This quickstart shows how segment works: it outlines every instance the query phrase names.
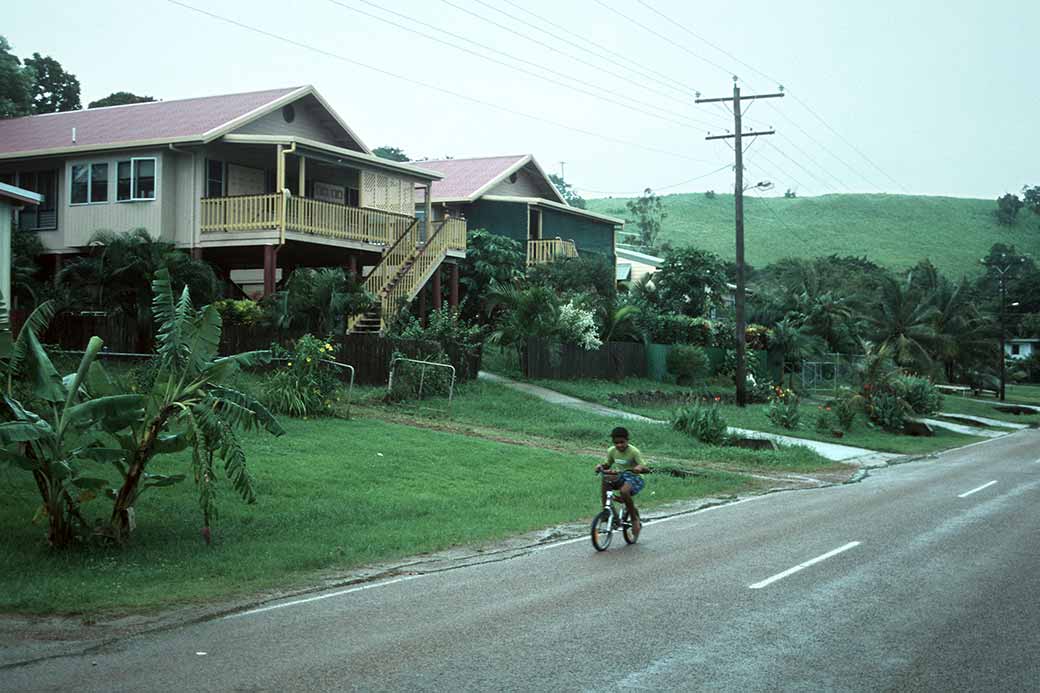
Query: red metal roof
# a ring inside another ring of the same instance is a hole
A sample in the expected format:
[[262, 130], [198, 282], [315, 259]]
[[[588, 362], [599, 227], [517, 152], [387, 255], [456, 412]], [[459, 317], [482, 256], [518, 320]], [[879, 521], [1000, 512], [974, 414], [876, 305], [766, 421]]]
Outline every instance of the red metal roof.
[[[75, 147], [102, 147], [149, 140], [175, 140], [198, 137], [233, 120], [300, 89], [293, 87], [281, 89], [100, 108], [0, 120], [0, 155]], [[72, 140], [72, 128], [76, 128], [76, 140]]]
[[[411, 163], [444, 174], [444, 179], [433, 182], [432, 195], [434, 200], [446, 200], [469, 199], [479, 190], [527, 157], [527, 155], [514, 155], [494, 157], [463, 159], [431, 160]], [[421, 191], [419, 197], [421, 202]]]

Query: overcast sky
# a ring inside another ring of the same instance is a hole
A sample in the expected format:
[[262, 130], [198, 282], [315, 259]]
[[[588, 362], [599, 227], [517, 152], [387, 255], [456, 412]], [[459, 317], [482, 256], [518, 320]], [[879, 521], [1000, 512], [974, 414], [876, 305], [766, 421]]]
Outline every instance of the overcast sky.
[[[563, 160], [567, 179], [587, 197], [634, 193], [648, 186], [662, 193], [732, 189], [732, 151], [722, 142], [705, 142], [706, 132], [722, 133], [733, 121], [722, 105], [694, 105], [695, 89], [707, 96], [731, 95], [734, 74], [745, 92], [774, 92], [783, 83], [787, 98], [754, 103], [746, 115], [753, 127], [776, 127], [778, 134], [753, 142], [745, 158], [748, 179], [773, 181], [776, 195], [791, 187], [801, 196], [840, 192], [903, 192], [992, 198], [1040, 181], [1040, 146], [1033, 127], [1040, 122], [1039, 43], [1040, 1], [905, 0], [708, 3], [673, 0], [359, 0], [189, 0], [185, 3], [325, 52], [321, 53], [204, 16], [166, 0], [95, 0], [76, 9], [68, 1], [36, 0], [6, 9], [3, 31], [17, 55], [50, 54], [81, 80], [83, 103], [122, 90], [168, 99], [313, 84], [370, 147], [394, 144], [414, 158], [467, 157], [532, 153], [548, 171], [559, 173]], [[353, 8], [438, 37], [441, 43], [346, 8]]]

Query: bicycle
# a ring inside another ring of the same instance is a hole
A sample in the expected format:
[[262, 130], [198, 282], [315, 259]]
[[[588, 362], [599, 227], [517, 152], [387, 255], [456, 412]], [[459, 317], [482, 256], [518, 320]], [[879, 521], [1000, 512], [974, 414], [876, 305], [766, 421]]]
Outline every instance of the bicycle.
[[[614, 497], [615, 491], [609, 488], [606, 493], [606, 502], [603, 509], [593, 518], [591, 526], [591, 538], [594, 548], [598, 551], [604, 551], [610, 546], [613, 530], [621, 529], [625, 542], [630, 545], [636, 543], [639, 535], [634, 531], [626, 506]], [[616, 507], [620, 502], [621, 508], [620, 514]], [[605, 473], [601, 471], [596, 474], [601, 476]]]

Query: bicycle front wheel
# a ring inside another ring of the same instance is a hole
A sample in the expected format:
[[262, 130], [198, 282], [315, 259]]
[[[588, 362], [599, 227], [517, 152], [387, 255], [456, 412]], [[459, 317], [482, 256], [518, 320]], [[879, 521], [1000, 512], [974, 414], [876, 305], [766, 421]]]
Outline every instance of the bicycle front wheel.
[[591, 538], [594, 548], [598, 551], [603, 551], [607, 549], [611, 543], [612, 533], [612, 529], [611, 525], [612, 521], [611, 512], [604, 510], [593, 519], [591, 527]]

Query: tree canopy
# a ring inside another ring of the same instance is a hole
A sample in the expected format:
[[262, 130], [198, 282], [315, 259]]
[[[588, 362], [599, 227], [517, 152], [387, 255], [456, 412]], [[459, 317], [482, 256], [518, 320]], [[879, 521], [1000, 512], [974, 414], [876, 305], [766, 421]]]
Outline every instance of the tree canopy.
[[38, 53], [33, 53], [33, 57], [24, 59], [24, 65], [33, 73], [33, 100], [32, 113], [38, 114], [78, 110], [82, 108], [80, 100], [80, 83], [74, 74], [67, 72], [57, 60], [49, 56], [42, 56]]
[[410, 161], [410, 159], [401, 148], [385, 145], [373, 149], [372, 152], [375, 156], [389, 160], [399, 162], [405, 162]]
[[549, 178], [560, 194], [569, 205], [582, 209], [586, 209], [586, 200], [576, 191], [572, 185], [565, 181], [563, 177], [553, 174], [549, 174]]
[[100, 99], [88, 103], [87, 109], [149, 102], [157, 101], [154, 97], [137, 95], [126, 91], [118, 91]]
[[11, 47], [5, 37], [0, 36], [0, 118], [7, 118], [23, 116], [30, 114], [32, 107], [32, 73], [25, 69], [18, 57], [10, 53]]

